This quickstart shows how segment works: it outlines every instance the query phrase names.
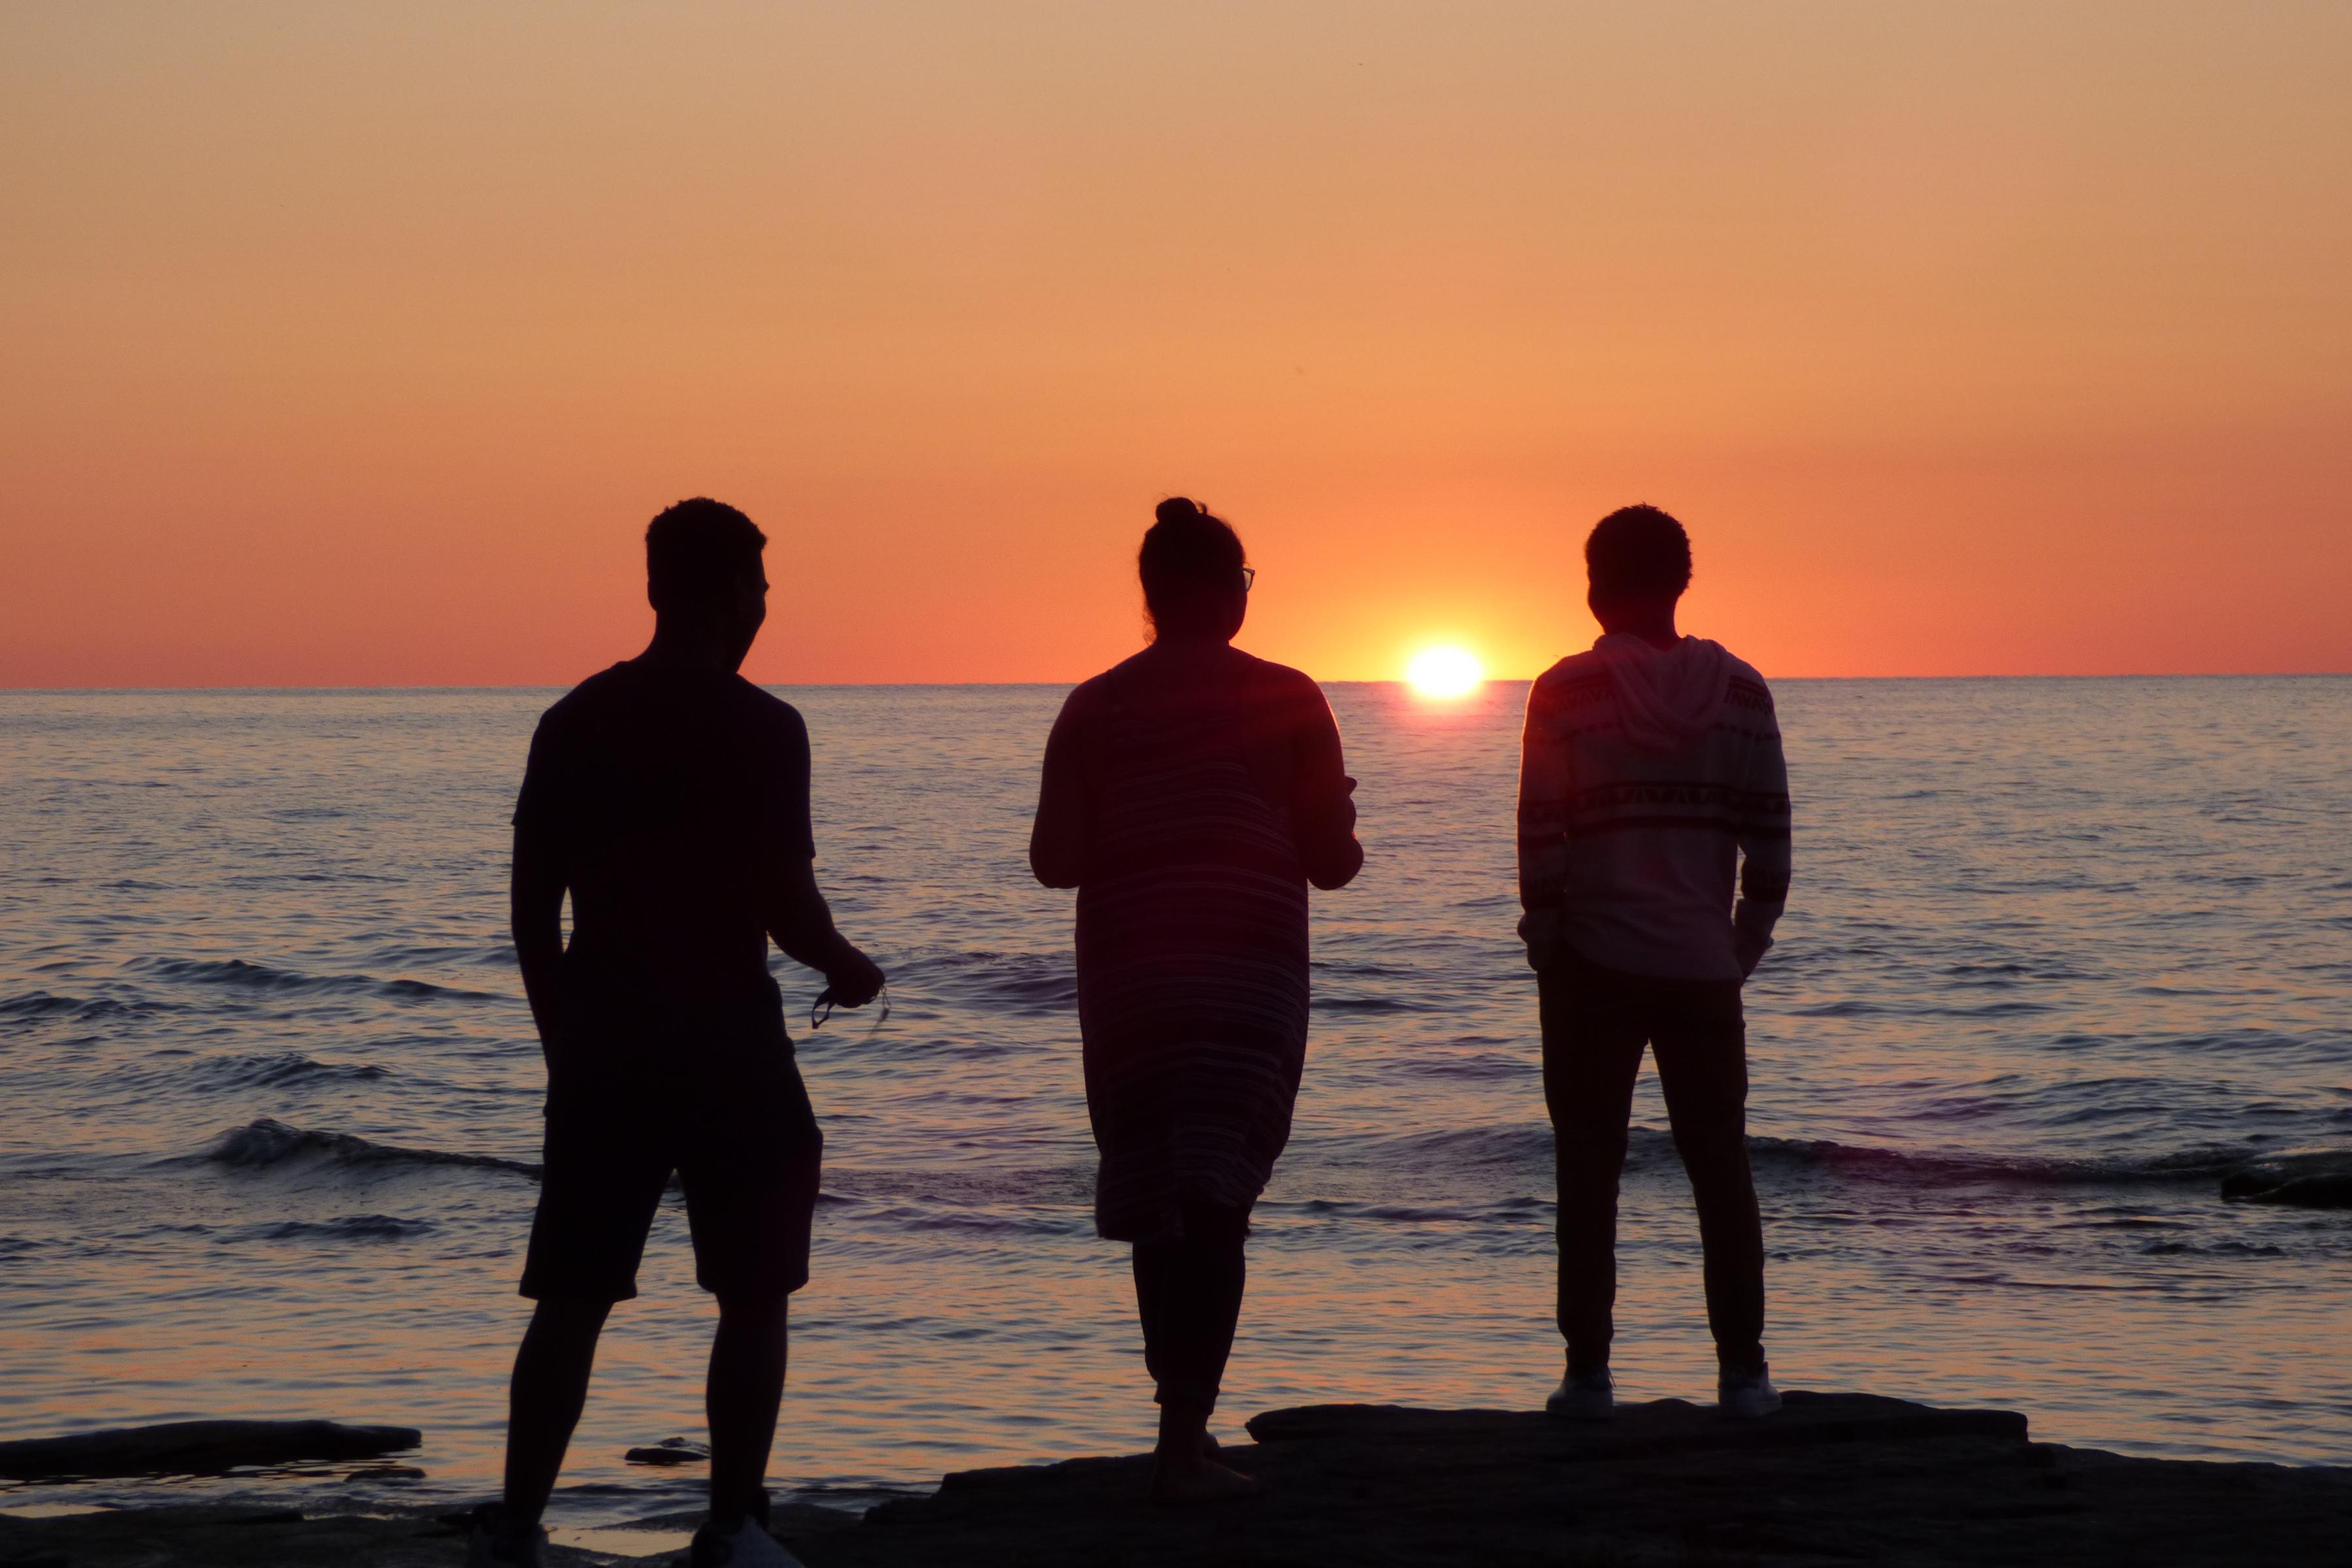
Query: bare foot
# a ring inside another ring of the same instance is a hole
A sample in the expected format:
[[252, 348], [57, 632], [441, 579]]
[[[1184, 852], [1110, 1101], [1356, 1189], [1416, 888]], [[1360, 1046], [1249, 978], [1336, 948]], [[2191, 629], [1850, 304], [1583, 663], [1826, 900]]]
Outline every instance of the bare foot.
[[1183, 1463], [1173, 1463], [1163, 1455], [1156, 1467], [1152, 1488], [1152, 1500], [1165, 1504], [1181, 1504], [1253, 1495], [1263, 1489], [1256, 1480], [1233, 1469], [1202, 1453]]

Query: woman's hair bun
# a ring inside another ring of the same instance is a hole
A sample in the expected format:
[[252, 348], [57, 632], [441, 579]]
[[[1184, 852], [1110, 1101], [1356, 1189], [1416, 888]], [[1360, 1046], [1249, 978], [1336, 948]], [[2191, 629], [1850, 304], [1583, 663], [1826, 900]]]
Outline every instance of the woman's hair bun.
[[1231, 525], [1184, 496], [1163, 499], [1155, 509], [1155, 522], [1146, 531], [1138, 554], [1139, 569], [1149, 613], [1157, 629], [1169, 630], [1171, 616], [1188, 626], [1200, 620], [1199, 611], [1205, 603], [1213, 620], [1226, 612], [1230, 594], [1247, 591], [1246, 559], [1242, 543]]

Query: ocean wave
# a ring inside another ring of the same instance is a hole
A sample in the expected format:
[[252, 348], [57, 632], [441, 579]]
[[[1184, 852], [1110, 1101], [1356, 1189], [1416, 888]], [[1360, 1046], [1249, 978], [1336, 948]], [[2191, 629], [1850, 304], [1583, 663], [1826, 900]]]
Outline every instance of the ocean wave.
[[1544, 1195], [1525, 1193], [1453, 1203], [1402, 1202], [1373, 1194], [1350, 1198], [1324, 1196], [1301, 1199], [1270, 1195], [1257, 1208], [1260, 1218], [1269, 1221], [1287, 1215], [1316, 1221], [1336, 1220], [1412, 1226], [1445, 1226], [1517, 1233], [1533, 1225], [1549, 1226], [1554, 1205], [1547, 1183]]
[[[1793, 1172], [1827, 1171], [1836, 1175], [1916, 1185], [1973, 1184], [2041, 1186], [2214, 1185], [2221, 1197], [2316, 1208], [2352, 1208], [2352, 1151], [2332, 1150], [2252, 1156], [2242, 1147], [2204, 1146], [2139, 1157], [2086, 1158], [2001, 1156], [1945, 1152], [1910, 1152], [1831, 1142], [1750, 1136], [1751, 1161], [1760, 1169]], [[1644, 1128], [1660, 1147], [1653, 1151], [1671, 1158], [1670, 1135]]]
[[1075, 965], [1070, 954], [1010, 953], [982, 950], [925, 953], [909, 958], [902, 970], [911, 986], [934, 987], [948, 993], [960, 1002], [989, 1011], [1022, 1016], [1039, 1016], [1072, 1012], [1078, 1003]]
[[426, 944], [387, 942], [371, 949], [366, 955], [368, 962], [401, 965], [460, 965], [484, 967], [511, 968], [516, 963], [515, 948], [509, 942], [477, 944]]
[[170, 1009], [168, 1005], [146, 1000], [107, 997], [79, 998], [37, 991], [0, 999], [0, 1017], [28, 1021], [54, 1018], [69, 1018], [81, 1021], [140, 1016]]
[[1096, 1166], [1089, 1161], [1067, 1165], [1019, 1168], [948, 1168], [915, 1171], [847, 1166], [827, 1170], [824, 1180], [828, 1196], [843, 1201], [962, 1207], [1052, 1206], [1092, 1202]]
[[364, 994], [401, 1000], [449, 999], [462, 1001], [505, 1001], [499, 994], [432, 984], [405, 978], [382, 979], [367, 975], [314, 975], [238, 959], [200, 960], [161, 958], [146, 961], [139, 966], [163, 978], [187, 984], [231, 987], [241, 990], [287, 994]]
[[2190, 1257], [2231, 1259], [2284, 1258], [2287, 1250], [2276, 1246], [2231, 1240], [2207, 1243], [2171, 1241], [2151, 1242], [2139, 1248], [2140, 1255], [2153, 1257]]
[[266, 1117], [224, 1132], [197, 1160], [235, 1169], [268, 1169], [302, 1163], [360, 1167], [395, 1165], [469, 1167], [503, 1170], [538, 1179], [542, 1168], [538, 1164], [485, 1155], [412, 1149], [380, 1143], [352, 1134], [297, 1128]]
[[1092, 1217], [1080, 1214], [1049, 1215], [1008, 1215], [995, 1212], [952, 1210], [929, 1212], [904, 1206], [877, 1210], [873, 1217], [912, 1232], [945, 1232], [974, 1235], [1034, 1236], [1061, 1237], [1092, 1233]]
[[1419, 982], [1422, 977], [1417, 970], [1373, 961], [1352, 961], [1318, 956], [1312, 959], [1310, 967], [1313, 977], [1319, 983], [1340, 977], [1374, 980], [1393, 979]]
[[1429, 1010], [1437, 1005], [1431, 1002], [1403, 997], [1354, 996], [1331, 996], [1313, 995], [1310, 1005], [1313, 1012], [1347, 1015], [1381, 1015]]
[[2080, 981], [2095, 977], [2085, 972], [2063, 963], [2030, 963], [2012, 961], [1950, 963], [1939, 971], [1944, 978], [1956, 985], [1969, 986], [2007, 987], [2029, 981]]
[[[1878, 1146], [1751, 1134], [1748, 1140], [1751, 1164], [1764, 1181], [1823, 1177], [1916, 1186], [1978, 1184], [2035, 1186], [2205, 1185], [2225, 1198], [2316, 1208], [2352, 1208], [2352, 1149], [2254, 1154], [2241, 1146], [2210, 1145], [2147, 1155], [2107, 1158], [2014, 1156], [1962, 1151], [1902, 1151]], [[1540, 1125], [1471, 1128], [1298, 1152], [1316, 1165], [1342, 1169], [1383, 1168], [1400, 1174], [1451, 1175], [1501, 1171], [1547, 1189], [1554, 1154], [1551, 1131]], [[1635, 1175], [1680, 1170], [1669, 1130], [1638, 1125], [1629, 1131], [1626, 1169]]]
[[297, 1051], [268, 1055], [210, 1058], [194, 1065], [191, 1070], [222, 1087], [283, 1087], [301, 1083], [375, 1081], [390, 1077], [391, 1069], [374, 1064], [323, 1063]]
[[1369, 1140], [1349, 1139], [1339, 1142], [1297, 1140], [1293, 1147], [1318, 1165], [1438, 1177], [1457, 1173], [1499, 1171], [1540, 1173], [1548, 1177], [1553, 1156], [1553, 1135], [1548, 1125], [1522, 1124], [1469, 1127]]
[[303, 990], [317, 989], [328, 981], [238, 959], [217, 961], [162, 958], [146, 961], [138, 966], [169, 979], [189, 983], [234, 986], [250, 989]]
[[2008, 1000], [1972, 1004], [1929, 1002], [1886, 1003], [1851, 999], [1829, 1003], [1785, 1008], [1786, 1016], [1810, 1018], [1916, 1017], [1994, 1018], [2054, 1011], [2053, 1004], [2019, 1000]]
[[[1991, 1155], [1965, 1152], [1902, 1152], [1877, 1146], [1750, 1135], [1750, 1160], [1759, 1167], [1793, 1171], [1825, 1170], [1840, 1175], [1913, 1183], [1984, 1182], [2037, 1185], [2081, 1185], [2196, 1183], [2216, 1179], [2248, 1163], [2244, 1151], [2215, 1147], [2184, 1150], [2153, 1156], [2111, 1159]], [[1670, 1152], [1671, 1136], [1662, 1130], [1642, 1129]]]
[[1541, 1066], [1522, 1054], [1490, 1050], [1444, 1056], [1433, 1052], [1414, 1053], [1399, 1069], [1417, 1078], [1486, 1081], [1537, 1077]]
[[243, 1227], [231, 1239], [259, 1241], [318, 1240], [330, 1242], [404, 1240], [431, 1234], [437, 1228], [431, 1221], [375, 1214], [336, 1216], [326, 1220], [287, 1220]]

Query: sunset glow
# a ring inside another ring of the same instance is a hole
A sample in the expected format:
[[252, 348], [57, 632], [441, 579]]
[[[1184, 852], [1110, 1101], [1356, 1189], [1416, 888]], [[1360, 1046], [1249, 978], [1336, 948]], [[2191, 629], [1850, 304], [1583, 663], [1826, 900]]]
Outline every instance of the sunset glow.
[[300, 1568], [824, 1564], [1609, 1561], [2340, 1562], [2352, 1503], [2352, 0], [901, 1], [651, 0], [0, 0], [0, 1568], [292, 1561]]
[[11, 200], [0, 317], [0, 686], [570, 683], [641, 645], [648, 628], [638, 538], [661, 506], [702, 492], [739, 504], [768, 531], [777, 605], [747, 671], [760, 682], [1073, 681], [1139, 645], [1135, 548], [1159, 498], [1190, 493], [1232, 520], [1265, 573], [1243, 644], [1323, 679], [1392, 679], [1399, 635], [1475, 624], [1489, 672], [1521, 679], [1592, 641], [1578, 549], [1593, 519], [1631, 500], [1665, 506], [1692, 528], [1698, 569], [1684, 621], [1775, 676], [2352, 669], [2343, 521], [2352, 507], [2352, 7], [2021, 7], [1997, 25], [1969, 4], [1470, 7], [793, 6], [573, 9], [530, 0], [509, 6], [12, 7], [0, 26], [0, 158]]
[[1413, 656], [1406, 667], [1406, 681], [1416, 694], [1426, 699], [1448, 700], [1463, 697], [1475, 690], [1484, 681], [1484, 668], [1480, 660], [1466, 650], [1451, 645], [1427, 648]]

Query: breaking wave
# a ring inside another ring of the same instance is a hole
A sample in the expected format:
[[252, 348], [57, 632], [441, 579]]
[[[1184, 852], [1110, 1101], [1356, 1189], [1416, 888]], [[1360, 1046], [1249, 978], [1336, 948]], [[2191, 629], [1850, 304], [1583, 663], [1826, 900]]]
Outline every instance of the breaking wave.
[[235, 1169], [268, 1169], [304, 1163], [361, 1168], [393, 1165], [472, 1167], [502, 1170], [537, 1179], [542, 1170], [539, 1164], [485, 1155], [412, 1149], [380, 1143], [352, 1134], [297, 1128], [266, 1117], [223, 1133], [197, 1160]]
[[2352, 1208], [2352, 1151], [2328, 1150], [2250, 1156], [2242, 1148], [2210, 1146], [2139, 1158], [2099, 1159], [2021, 1158], [1955, 1153], [1909, 1153], [1825, 1141], [1801, 1141], [1751, 1137], [1751, 1158], [1760, 1166], [1778, 1164], [1795, 1169], [1826, 1169], [1835, 1173], [1914, 1184], [1981, 1183], [2043, 1186], [2188, 1184], [2217, 1184], [2221, 1197], [2309, 1207]]
[[[2242, 1147], [2206, 1146], [2136, 1158], [2032, 1158], [1959, 1152], [1905, 1152], [1875, 1146], [1750, 1135], [1750, 1161], [1762, 1180], [1839, 1179], [1921, 1187], [1979, 1184], [2029, 1186], [2206, 1185], [2224, 1198], [2315, 1208], [2352, 1208], [2352, 1149], [2252, 1153]], [[1522, 1125], [1460, 1130], [1298, 1152], [1318, 1164], [1442, 1175], [1502, 1174], [1547, 1191], [1554, 1151], [1549, 1127]], [[1675, 1170], [1680, 1166], [1668, 1130], [1639, 1125], [1629, 1131], [1627, 1170], [1633, 1174]]]
[[152, 973], [178, 983], [228, 987], [247, 991], [297, 994], [331, 993], [367, 994], [404, 1000], [444, 999], [466, 1001], [495, 1001], [506, 999], [499, 994], [436, 984], [405, 978], [381, 979], [364, 974], [312, 975], [242, 960], [197, 960], [162, 958], [149, 961], [140, 966]]

